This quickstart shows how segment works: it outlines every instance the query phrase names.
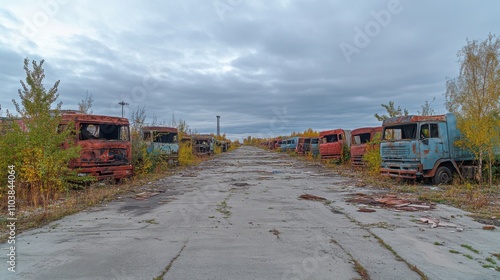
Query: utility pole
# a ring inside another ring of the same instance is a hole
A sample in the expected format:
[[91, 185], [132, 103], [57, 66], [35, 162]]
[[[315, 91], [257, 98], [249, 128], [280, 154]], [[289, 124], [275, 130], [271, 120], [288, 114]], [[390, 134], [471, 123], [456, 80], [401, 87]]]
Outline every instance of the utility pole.
[[215, 116], [217, 117], [217, 136], [220, 137], [220, 117], [219, 115]]
[[129, 105], [129, 104], [125, 102], [122, 100], [122, 101], [118, 103], [118, 104], [122, 106], [122, 117], [124, 117], [124, 107], [125, 105]]

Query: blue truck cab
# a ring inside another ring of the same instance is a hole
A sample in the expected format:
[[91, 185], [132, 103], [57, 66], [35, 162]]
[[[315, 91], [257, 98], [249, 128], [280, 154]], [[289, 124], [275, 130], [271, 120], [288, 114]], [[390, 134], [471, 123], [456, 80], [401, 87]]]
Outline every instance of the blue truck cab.
[[165, 158], [169, 164], [178, 164], [178, 154], [179, 150], [178, 139], [178, 132], [177, 128], [170, 127], [152, 126], [146, 126], [142, 128], [142, 136], [147, 145], [147, 152], [151, 154]]
[[281, 150], [283, 152], [291, 151], [295, 151], [298, 143], [299, 137], [292, 137], [282, 141]]
[[456, 145], [456, 141], [461, 138], [461, 134], [456, 125], [456, 117], [452, 114], [431, 116], [418, 116], [414, 115], [390, 118], [383, 121], [383, 137], [380, 147], [382, 161], [380, 173], [387, 176], [412, 179], [423, 178], [431, 178], [434, 184], [446, 184], [451, 182], [453, 172], [470, 174], [473, 167], [474, 157], [472, 153]]

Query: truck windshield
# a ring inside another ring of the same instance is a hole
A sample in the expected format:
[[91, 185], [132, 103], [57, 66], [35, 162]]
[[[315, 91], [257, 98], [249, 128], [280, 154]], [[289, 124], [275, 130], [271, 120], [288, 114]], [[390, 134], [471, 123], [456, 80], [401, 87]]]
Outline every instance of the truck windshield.
[[177, 143], [177, 135], [176, 133], [162, 132], [156, 132], [146, 131], [148, 132], [144, 132], [144, 134], [143, 138], [148, 141], [153, 140], [153, 142], [158, 143]]
[[334, 135], [328, 135], [324, 136], [323, 141], [322, 139], [323, 143], [329, 143], [338, 142], [339, 140], [338, 135], [336, 134], [332, 134]]
[[102, 124], [88, 123], [82, 123], [79, 128], [80, 134], [80, 140], [117, 140], [128, 141], [130, 140], [129, 131], [129, 126], [125, 125]]
[[352, 144], [358, 145], [367, 143], [371, 140], [370, 139], [371, 134], [369, 133], [363, 133], [361, 134], [356, 135], [353, 137], [354, 143]]
[[163, 143], [173, 143], [177, 142], [177, 134], [171, 133], [159, 133], [155, 135], [154, 142]]
[[386, 127], [384, 129], [384, 140], [405, 140], [416, 139], [417, 125], [418, 124], [405, 124], [407, 125], [402, 125]]

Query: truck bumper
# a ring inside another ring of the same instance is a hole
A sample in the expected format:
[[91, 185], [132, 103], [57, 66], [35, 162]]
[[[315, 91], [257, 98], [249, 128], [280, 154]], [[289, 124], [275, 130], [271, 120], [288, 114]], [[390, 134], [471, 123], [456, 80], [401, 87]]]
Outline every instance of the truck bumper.
[[78, 176], [94, 176], [99, 180], [111, 178], [112, 179], [120, 179], [130, 177], [133, 175], [133, 169], [132, 165], [122, 165], [118, 166], [90, 167], [78, 168]]
[[400, 178], [415, 179], [418, 177], [422, 176], [422, 164], [406, 163], [385, 163], [380, 170], [381, 176], [386, 176]]

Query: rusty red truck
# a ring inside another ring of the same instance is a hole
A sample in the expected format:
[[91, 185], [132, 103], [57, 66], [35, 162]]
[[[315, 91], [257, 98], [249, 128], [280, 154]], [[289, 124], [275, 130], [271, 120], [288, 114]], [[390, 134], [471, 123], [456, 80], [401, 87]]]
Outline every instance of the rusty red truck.
[[131, 152], [132, 148], [130, 137], [129, 121], [125, 118], [118, 117], [86, 114], [71, 112], [66, 112], [61, 115], [61, 125], [73, 124], [75, 129], [75, 143], [81, 147], [80, 157], [75, 159], [70, 162], [70, 168], [78, 170], [78, 176], [93, 176], [99, 179], [103, 179], [107, 178], [119, 180], [133, 175], [132, 156]]
[[279, 148], [280, 148], [282, 142], [282, 138], [280, 137], [276, 138], [275, 138], [269, 143], [269, 147], [271, 150], [275, 150]]
[[[350, 147], [351, 156], [350, 157], [352, 166], [363, 166], [364, 164], [363, 157], [367, 150], [367, 147], [372, 140], [378, 135], [378, 138], [381, 139], [382, 127], [366, 127], [362, 128], [358, 128], [351, 131], [351, 149]], [[380, 145], [378, 142], [378, 144], [372, 143], [371, 148], [378, 150]]]
[[333, 130], [321, 131], [319, 137], [320, 138], [319, 151], [321, 159], [326, 159], [341, 160], [342, 158], [344, 148], [349, 148], [350, 144], [350, 130], [338, 129]]

